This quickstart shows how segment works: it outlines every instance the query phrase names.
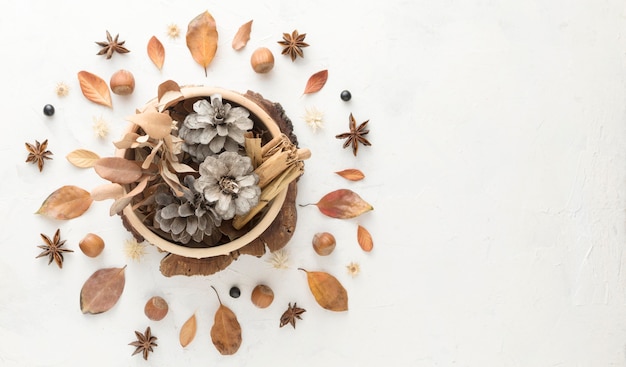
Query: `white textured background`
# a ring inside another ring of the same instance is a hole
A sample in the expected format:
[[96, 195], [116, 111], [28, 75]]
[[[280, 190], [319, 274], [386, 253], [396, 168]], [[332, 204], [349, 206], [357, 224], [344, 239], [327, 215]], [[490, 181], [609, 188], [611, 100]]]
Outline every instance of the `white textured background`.
[[[626, 273], [622, 271], [625, 224], [624, 208], [626, 155], [626, 5], [619, 0], [317, 1], [110, 1], [103, 2], [6, 0], [0, 13], [0, 33], [3, 124], [0, 206], [0, 366], [295, 366], [626, 366]], [[152, 246], [141, 263], [127, 260], [121, 244], [129, 237], [117, 217], [108, 217], [109, 202], [95, 203], [83, 217], [60, 223], [33, 214], [46, 196], [61, 185], [72, 184], [90, 189], [103, 182], [91, 171], [76, 170], [63, 157], [73, 149], [86, 148], [107, 156], [126, 125], [124, 118], [155, 95], [157, 85], [168, 78], [183, 84], [215, 85], [243, 92], [250, 89], [281, 103], [294, 122], [300, 145], [313, 151], [299, 186], [298, 203], [314, 202], [329, 191], [343, 187], [351, 188], [375, 206], [375, 210], [355, 220], [341, 221], [323, 217], [315, 207], [299, 208], [298, 228], [289, 246], [291, 268], [276, 271], [262, 258], [243, 257], [226, 270], [212, 277], [164, 278], [157, 269], [160, 256]], [[127, 283], [119, 303], [109, 312], [94, 316], [81, 314], [78, 302], [81, 285], [97, 268], [126, 265]], [[205, 76], [185, 47], [184, 37], [170, 41], [165, 34], [166, 24], [177, 23], [185, 32], [188, 21], [207, 9], [215, 17], [220, 35], [218, 53]], [[86, 69], [107, 79], [119, 67], [134, 71], [138, 85], [130, 98], [114, 97], [114, 110], [90, 103], [81, 95], [75, 73]], [[217, 287], [224, 301], [238, 316], [243, 328], [243, 344], [235, 356], [221, 357], [210, 342], [209, 331], [218, 302], [209, 286]], [[340, 279], [350, 294], [350, 311], [338, 314], [322, 310], [313, 300], [299, 267], [328, 271]], [[370, 120], [372, 146], [354, 158], [333, 136], [346, 130], [350, 111], [359, 122]], [[75, 253], [67, 255], [63, 270], [38, 258], [39, 233], [53, 234], [57, 227]], [[280, 34], [294, 30], [307, 33], [305, 57], [294, 63], [280, 54]], [[48, 138], [54, 157], [40, 174], [33, 165], [26, 165], [24, 143]], [[132, 353], [133, 332], [151, 325], [159, 344], [147, 363]], [[260, 45], [274, 50], [277, 65], [268, 76], [255, 75], [248, 65], [249, 54]], [[131, 53], [107, 60], [95, 54], [107, 30], [125, 40]], [[142, 314], [145, 300], [156, 293], [170, 301], [171, 313], [161, 322], [151, 322]], [[312, 235], [318, 231], [334, 232], [339, 248], [327, 259], [316, 256], [309, 245]], [[76, 245], [87, 231], [102, 234], [108, 246], [96, 260], [83, 256]], [[249, 301], [250, 290], [258, 283], [268, 283], [277, 294], [272, 307], [259, 311]], [[165, 67], [159, 72], [146, 57], [145, 46], [153, 34], [166, 46]], [[308, 309], [296, 329], [278, 327], [278, 319], [290, 301]], [[195, 341], [184, 350], [178, 344], [178, 329], [194, 311], [200, 324]], [[229, 44], [239, 25], [254, 18], [252, 39], [242, 52], [233, 51]], [[328, 68], [329, 82], [317, 95], [300, 96], [309, 74]], [[326, 127], [315, 135], [300, 118], [311, 105], [325, 112]], [[356, 224], [364, 225], [374, 234], [375, 250], [365, 255], [355, 241]], [[368, 177], [359, 183], [347, 183], [332, 172], [346, 168], [361, 168]], [[92, 135], [93, 117], [109, 120], [112, 132], [103, 142]], [[349, 261], [359, 261], [363, 272], [352, 280], [344, 270]], [[60, 99], [53, 93], [57, 81], [71, 85], [70, 96]], [[54, 103], [57, 113], [49, 119], [40, 112], [45, 103]], [[354, 97], [348, 104], [338, 99], [341, 89], [350, 89]], [[240, 285], [242, 298], [229, 298], [228, 288]]]

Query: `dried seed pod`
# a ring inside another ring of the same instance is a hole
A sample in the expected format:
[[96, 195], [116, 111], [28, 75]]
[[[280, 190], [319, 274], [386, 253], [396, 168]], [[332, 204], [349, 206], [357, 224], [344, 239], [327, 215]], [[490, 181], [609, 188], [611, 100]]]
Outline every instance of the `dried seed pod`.
[[261, 48], [256, 49], [251, 56], [251, 65], [254, 71], [258, 73], [266, 73], [273, 69], [274, 63], [274, 57], [272, 53], [268, 48], [264, 47], [259, 47]]
[[144, 312], [147, 317], [151, 320], [155, 321], [159, 321], [163, 319], [167, 315], [169, 308], [168, 303], [162, 297], [158, 296], [152, 296], [146, 303], [144, 308]]
[[269, 287], [265, 285], [261, 284], [255, 287], [252, 292], [251, 297], [253, 304], [260, 308], [265, 308], [269, 306], [273, 302], [274, 296], [273, 290]]
[[313, 247], [316, 253], [321, 256], [326, 256], [332, 253], [336, 245], [336, 241], [334, 236], [328, 232], [321, 232], [317, 233], [313, 236], [312, 243]]
[[105, 245], [103, 239], [99, 236], [93, 233], [88, 233], [79, 243], [79, 247], [83, 253], [87, 256], [92, 257], [97, 257], [103, 250]]

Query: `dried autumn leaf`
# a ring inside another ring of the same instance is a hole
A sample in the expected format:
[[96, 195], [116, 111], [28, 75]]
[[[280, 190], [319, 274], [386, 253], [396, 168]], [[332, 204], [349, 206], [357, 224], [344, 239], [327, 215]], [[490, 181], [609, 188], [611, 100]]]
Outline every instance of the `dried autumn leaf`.
[[119, 184], [115, 183], [107, 183], [109, 184], [104, 184], [92, 189], [91, 193], [91, 197], [96, 201], [101, 201], [109, 199], [117, 199], [125, 195], [125, 191], [124, 187]]
[[179, 101], [185, 99], [182, 93], [179, 84], [172, 80], [167, 80], [159, 85], [158, 88], [157, 100], [159, 105], [159, 112], [162, 112], [170, 106]]
[[147, 111], [142, 113], [138, 113], [127, 117], [127, 120], [139, 126], [151, 137], [155, 139], [162, 139], [169, 135], [171, 132], [173, 120], [167, 113], [162, 113], [155, 111]]
[[197, 328], [197, 322], [195, 313], [182, 325], [179, 335], [179, 339], [180, 343], [183, 348], [191, 343], [195, 337]]
[[104, 157], [106, 158], [101, 158], [95, 163], [94, 168], [97, 174], [103, 178], [114, 183], [127, 184], [137, 181], [142, 175], [142, 169], [135, 162], [119, 157]]
[[98, 154], [94, 152], [84, 149], [78, 149], [69, 153], [66, 158], [71, 164], [79, 168], [88, 168], [93, 167], [96, 161], [100, 158]]
[[361, 171], [357, 169], [346, 169], [344, 170], [335, 172], [335, 173], [348, 180], [353, 181], [357, 181], [362, 180], [365, 176], [362, 171]]
[[93, 273], [82, 286], [80, 297], [80, 306], [82, 313], [98, 314], [106, 311], [112, 308], [118, 301], [123, 291], [125, 283], [125, 270], [126, 266], [119, 268], [108, 268], [100, 269]]
[[320, 211], [325, 215], [334, 218], [347, 219], [356, 217], [366, 212], [373, 210], [373, 206], [366, 202], [357, 194], [351, 190], [347, 189], [340, 189], [329, 193], [322, 197], [317, 203], [313, 204], [299, 205], [301, 206], [316, 205]]
[[[218, 294], [220, 306], [216, 312], [214, 318], [214, 323], [211, 329], [211, 335], [212, 341], [218, 351], [223, 355], [232, 355], [238, 350], [242, 342], [241, 331], [241, 327], [235, 314], [227, 307], [222, 304]], [[217, 295], [217, 291], [214, 289]]]
[[304, 90], [303, 94], [307, 94], [314, 93], [322, 89], [326, 82], [328, 78], [328, 70], [322, 70], [312, 75], [308, 80]]
[[76, 186], [70, 185], [66, 185], [56, 190], [46, 198], [36, 213], [37, 214], [41, 214], [54, 219], [67, 220], [78, 217], [84, 213], [90, 206], [93, 200], [89, 192]]
[[348, 311], [348, 298], [347, 291], [335, 277], [325, 272], [317, 271], [308, 271], [299, 267], [299, 270], [305, 271], [309, 287], [314, 297], [319, 305], [324, 308], [331, 311]]
[[367, 229], [360, 225], [358, 225], [357, 232], [357, 240], [359, 244], [363, 251], [369, 252], [372, 251], [373, 247], [373, 241], [372, 237], [370, 233]]
[[207, 68], [215, 56], [218, 44], [218, 34], [215, 20], [211, 14], [207, 11], [196, 16], [188, 25], [188, 28], [186, 36], [186, 44], [191, 53], [194, 60], [204, 68], [206, 77], [207, 73]]
[[233, 39], [232, 44], [232, 48], [235, 50], [240, 50], [246, 45], [250, 38], [251, 29], [253, 21], [254, 20], [250, 20], [250, 21], [242, 25], [238, 30]]
[[97, 104], [112, 108], [112, 100], [107, 82], [100, 77], [87, 71], [80, 71], [78, 74], [78, 78], [81, 90], [84, 96], [89, 100]]
[[164, 63], [165, 54], [165, 50], [163, 44], [155, 37], [157, 36], [152, 36], [149, 41], [147, 47], [147, 52], [149, 57], [159, 70], [161, 70]]

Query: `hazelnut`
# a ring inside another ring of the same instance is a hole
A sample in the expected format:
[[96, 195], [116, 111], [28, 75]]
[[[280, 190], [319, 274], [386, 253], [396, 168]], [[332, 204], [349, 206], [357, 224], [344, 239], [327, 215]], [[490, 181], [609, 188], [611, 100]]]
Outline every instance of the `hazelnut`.
[[103, 250], [105, 245], [103, 239], [99, 236], [93, 233], [88, 233], [79, 243], [79, 247], [83, 253], [87, 256], [92, 257], [97, 257]]
[[312, 240], [312, 244], [315, 251], [318, 255], [322, 256], [326, 256], [332, 253], [336, 245], [336, 241], [334, 236], [330, 233], [326, 232], [321, 232], [315, 234]]
[[258, 73], [266, 73], [273, 69], [274, 63], [274, 57], [272, 53], [268, 48], [264, 47], [260, 47], [255, 50], [251, 56], [251, 65], [254, 71]]
[[128, 95], [133, 93], [135, 86], [135, 80], [133, 74], [129, 71], [122, 69], [120, 69], [111, 76], [110, 83], [110, 87], [113, 93], [120, 95]]
[[156, 321], [162, 320], [168, 312], [169, 307], [166, 301], [162, 297], [158, 296], [154, 296], [149, 299], [145, 305], [144, 310], [145, 315], [151, 320]]
[[256, 286], [253, 290], [251, 294], [251, 300], [257, 307], [262, 308], [266, 308], [272, 303], [274, 298], [274, 294], [271, 288], [265, 285], [261, 284]]

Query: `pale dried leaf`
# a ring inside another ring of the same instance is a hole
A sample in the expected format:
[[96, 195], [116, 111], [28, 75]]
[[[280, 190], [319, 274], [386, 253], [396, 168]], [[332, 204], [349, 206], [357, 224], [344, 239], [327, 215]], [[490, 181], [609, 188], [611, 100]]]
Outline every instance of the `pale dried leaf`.
[[182, 325], [179, 335], [179, 342], [183, 348], [191, 343], [195, 337], [197, 329], [197, 321], [195, 313]]
[[89, 192], [76, 186], [66, 185], [56, 190], [46, 198], [36, 213], [55, 219], [64, 220], [69, 220], [81, 216], [90, 206], [93, 200]]
[[162, 43], [155, 37], [157, 36], [152, 36], [149, 41], [147, 47], [147, 51], [148, 55], [151, 60], [160, 71], [163, 67], [165, 55], [165, 50]]
[[318, 92], [325, 85], [328, 78], [328, 70], [321, 70], [311, 76], [308, 80], [304, 90], [303, 94], [308, 94]]
[[122, 139], [113, 143], [116, 148], [121, 149], [125, 149], [134, 148], [138, 146], [137, 140], [140, 136], [139, 134], [132, 132], [128, 133], [126, 133], [122, 138]]
[[114, 183], [125, 184], [136, 182], [142, 175], [142, 170], [140, 166], [133, 161], [118, 157], [105, 157], [98, 160], [94, 166], [95, 171], [101, 177]]
[[232, 47], [234, 50], [238, 50], [242, 49], [246, 45], [250, 38], [250, 36], [253, 20], [250, 21], [242, 25], [238, 30], [233, 39], [232, 43]]
[[167, 80], [159, 85], [158, 88], [157, 100], [158, 102], [158, 111], [161, 112], [165, 110], [174, 104], [184, 99], [184, 95], [182, 93], [179, 85], [175, 81], [171, 80]]
[[112, 216], [118, 214], [120, 214], [124, 209], [126, 207], [131, 203], [133, 198], [127, 196], [123, 196], [123, 197], [116, 199], [112, 205], [111, 206], [109, 211], [109, 215]]
[[89, 100], [97, 104], [112, 108], [112, 100], [107, 82], [98, 76], [86, 71], [80, 71], [78, 74], [78, 78], [81, 90], [84, 96]]
[[98, 186], [91, 191], [91, 197], [96, 201], [101, 201], [109, 199], [117, 199], [125, 195], [125, 191], [122, 185], [115, 183], [108, 183], [110, 184], [105, 184]]
[[147, 111], [142, 113], [138, 113], [127, 117], [127, 120], [139, 126], [151, 137], [155, 139], [161, 139], [170, 134], [173, 120], [167, 113], [162, 113], [155, 111]]
[[218, 34], [215, 20], [211, 14], [207, 11], [197, 16], [189, 23], [186, 38], [186, 44], [191, 53], [194, 60], [204, 68], [206, 77], [207, 74], [207, 68], [213, 59], [215, 55], [218, 45]]
[[121, 268], [108, 268], [100, 269], [93, 273], [82, 286], [80, 297], [80, 308], [83, 313], [98, 314], [106, 311], [112, 308], [118, 301], [123, 291], [125, 283], [125, 266]]
[[94, 152], [84, 149], [78, 149], [69, 153], [66, 158], [71, 164], [79, 168], [88, 168], [93, 167], [96, 161], [100, 158], [98, 154]]

